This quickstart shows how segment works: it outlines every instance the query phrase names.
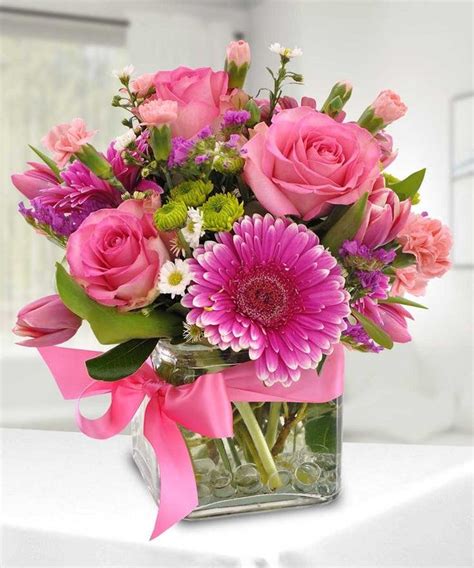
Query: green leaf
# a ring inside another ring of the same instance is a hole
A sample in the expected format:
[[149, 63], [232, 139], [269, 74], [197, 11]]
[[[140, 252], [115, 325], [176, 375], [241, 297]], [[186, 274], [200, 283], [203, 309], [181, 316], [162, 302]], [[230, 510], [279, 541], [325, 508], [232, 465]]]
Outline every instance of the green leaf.
[[63, 181], [60, 176], [60, 170], [54, 161], [45, 154], [38, 149], [31, 145], [28, 145], [47, 166], [52, 170], [56, 177], [58, 181], [62, 182]]
[[133, 339], [119, 345], [99, 356], [86, 361], [86, 365], [90, 376], [95, 379], [106, 381], [115, 381], [129, 376], [139, 369], [152, 352], [158, 341], [157, 337], [148, 339]]
[[350, 207], [347, 210], [337, 222], [331, 227], [323, 238], [322, 243], [325, 247], [329, 248], [331, 252], [337, 254], [343, 242], [354, 238], [361, 224], [363, 219], [368, 197], [368, 193], [365, 193]]
[[178, 315], [165, 312], [152, 311], [149, 315], [145, 315], [141, 312], [120, 312], [114, 308], [101, 305], [91, 299], [82, 288], [67, 272], [63, 266], [57, 263], [56, 282], [59, 295], [66, 306], [79, 317], [88, 321], [98, 341], [103, 344], [113, 344], [122, 343], [132, 339], [154, 338], [161, 337], [175, 337], [182, 331], [182, 319]]
[[307, 446], [314, 452], [319, 452], [321, 446], [325, 447], [329, 453], [334, 453], [337, 449], [337, 419], [335, 413], [330, 412], [316, 419], [307, 421], [305, 425], [305, 441]]
[[383, 300], [379, 300], [379, 303], [386, 304], [392, 304], [390, 303], [405, 305], [418, 308], [424, 309], [428, 309], [427, 307], [421, 304], [408, 299], [402, 297], [392, 296]]
[[402, 201], [411, 198], [413, 198], [418, 191], [423, 181], [425, 175], [426, 169], [422, 169], [412, 174], [403, 180], [393, 182], [392, 176], [386, 175], [385, 177], [387, 186], [395, 192]]
[[397, 268], [404, 268], [408, 266], [412, 265], [416, 263], [416, 258], [413, 254], [405, 253], [398, 251], [395, 258], [390, 267]]
[[393, 341], [389, 335], [385, 332], [376, 324], [371, 320], [360, 313], [357, 310], [353, 309], [352, 314], [362, 326], [371, 339], [372, 339], [378, 344], [390, 350], [393, 346]]

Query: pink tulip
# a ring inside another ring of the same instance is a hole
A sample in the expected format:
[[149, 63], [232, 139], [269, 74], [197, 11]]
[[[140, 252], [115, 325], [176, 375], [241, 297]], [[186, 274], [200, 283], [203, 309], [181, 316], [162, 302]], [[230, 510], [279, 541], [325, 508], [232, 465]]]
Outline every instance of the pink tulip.
[[375, 138], [378, 143], [381, 152], [380, 161], [383, 169], [386, 169], [396, 158], [398, 154], [397, 150], [393, 151], [393, 140], [391, 136], [384, 131], [381, 131], [376, 134]]
[[391, 337], [392, 340], [397, 343], [405, 343], [411, 341], [411, 336], [408, 331], [406, 319], [413, 319], [412, 315], [404, 308], [398, 304], [388, 304], [378, 303], [368, 297], [364, 297], [356, 302], [355, 309], [371, 320]]
[[90, 141], [97, 131], [87, 131], [85, 121], [80, 118], [75, 118], [69, 123], [63, 123], [54, 127], [43, 137], [42, 142], [45, 147], [53, 153], [53, 158], [59, 167], [63, 168], [69, 160], [76, 152], [80, 151], [82, 147]]
[[371, 248], [381, 246], [395, 239], [405, 225], [409, 216], [411, 207], [411, 200], [400, 201], [397, 195], [390, 189], [383, 187], [376, 187], [382, 183], [383, 178], [379, 178], [373, 191], [369, 196], [364, 218], [360, 227], [356, 234], [355, 239]]
[[17, 322], [13, 330], [16, 335], [31, 338], [18, 343], [19, 345], [31, 347], [41, 347], [55, 345], [62, 343], [74, 336], [81, 324], [81, 319], [68, 309], [63, 303], [58, 295], [54, 294], [37, 300], [27, 305], [20, 310], [17, 316]]
[[11, 176], [12, 183], [24, 196], [31, 200], [39, 196], [42, 189], [47, 189], [57, 185], [58, 181], [52, 170], [47, 166], [43, 164], [34, 162], [28, 162], [28, 164], [32, 169], [28, 170], [21, 174], [15, 174]]

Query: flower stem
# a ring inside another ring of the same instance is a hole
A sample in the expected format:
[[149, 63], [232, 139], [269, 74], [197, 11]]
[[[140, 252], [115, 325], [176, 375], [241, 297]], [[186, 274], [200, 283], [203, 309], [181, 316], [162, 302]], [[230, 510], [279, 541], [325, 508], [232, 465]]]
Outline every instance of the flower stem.
[[298, 411], [293, 414], [289, 414], [287, 418], [285, 418], [285, 422], [271, 451], [272, 455], [275, 456], [282, 452], [284, 448], [287, 439], [293, 427], [297, 425], [304, 417], [306, 413], [308, 405], [307, 403], [302, 403]]
[[268, 478], [272, 480], [272, 488], [275, 489], [282, 486], [273, 457], [261, 429], [250, 405], [248, 402], [234, 402], [235, 407], [237, 408], [243, 420], [252, 439]]
[[214, 442], [217, 450], [221, 458], [225, 468], [229, 471], [232, 472], [232, 467], [229, 459], [224, 445], [222, 439], [214, 439]]
[[280, 418], [281, 402], [271, 402], [270, 405], [267, 428], [265, 437], [269, 448], [272, 448], [276, 441], [278, 429]]

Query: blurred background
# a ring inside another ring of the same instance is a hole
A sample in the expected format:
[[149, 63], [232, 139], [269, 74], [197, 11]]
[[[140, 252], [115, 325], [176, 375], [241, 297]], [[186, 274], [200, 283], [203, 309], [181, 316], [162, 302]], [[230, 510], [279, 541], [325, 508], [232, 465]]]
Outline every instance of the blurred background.
[[[286, 94], [311, 96], [321, 103], [336, 80], [349, 79], [355, 87], [348, 109], [349, 118], [356, 119], [382, 88], [397, 90], [410, 109], [407, 117], [389, 128], [401, 153], [389, 170], [401, 178], [423, 167], [427, 167], [420, 208], [450, 224], [455, 235], [454, 268], [444, 279], [431, 281], [425, 302], [430, 310], [413, 310], [415, 321], [410, 325], [414, 341], [378, 355], [353, 353], [348, 355], [345, 404], [345, 438], [349, 441], [449, 444], [473, 444], [472, 306], [474, 154], [472, 132], [473, 120], [472, 3], [468, 1], [388, 1], [172, 0], [14, 0], [0, 3], [1, 78], [0, 101], [1, 126], [0, 147], [2, 261], [1, 304], [1, 392], [0, 425], [9, 427], [74, 430], [73, 403], [64, 401], [35, 350], [16, 346], [10, 331], [19, 307], [53, 291], [53, 265], [62, 252], [32, 231], [16, 211], [20, 196], [10, 182], [11, 173], [25, 170], [25, 162], [34, 158], [27, 144], [39, 145], [39, 140], [52, 125], [81, 115], [91, 128], [98, 128], [97, 146], [103, 147], [122, 131], [120, 111], [109, 106], [118, 84], [110, 72], [132, 62], [137, 73], [173, 68], [180, 65], [222, 68], [227, 42], [242, 37], [251, 43], [253, 61], [246, 88], [252, 94], [270, 82], [264, 66], [275, 64], [275, 56], [267, 50], [271, 41], [303, 48], [303, 57], [294, 60], [293, 70], [303, 73], [306, 85], [292, 88]], [[70, 344], [93, 348], [93, 337], [83, 328]], [[99, 413], [98, 401], [89, 412]]]

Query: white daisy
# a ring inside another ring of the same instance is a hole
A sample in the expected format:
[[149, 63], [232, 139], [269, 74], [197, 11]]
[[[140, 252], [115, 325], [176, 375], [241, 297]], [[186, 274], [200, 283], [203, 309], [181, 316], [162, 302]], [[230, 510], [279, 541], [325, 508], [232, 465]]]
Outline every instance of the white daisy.
[[202, 212], [195, 208], [189, 208], [187, 220], [185, 226], [181, 229], [181, 233], [184, 238], [188, 244], [192, 249], [196, 248], [199, 244], [200, 237], [204, 236], [203, 225], [203, 217]]
[[279, 43], [274, 43], [269, 46], [270, 51], [285, 57], [289, 59], [294, 57], [301, 56], [303, 53], [301, 49], [295, 46], [293, 49], [284, 47]]
[[119, 70], [114, 70], [112, 71], [112, 75], [122, 81], [130, 78], [134, 71], [134, 66], [132, 65], [128, 65]]
[[137, 137], [133, 129], [129, 129], [127, 132], [122, 135], [117, 137], [114, 142], [114, 149], [120, 153], [133, 143], [134, 143]]
[[160, 293], [171, 294], [172, 299], [177, 295], [184, 295], [186, 288], [192, 280], [192, 276], [189, 265], [189, 260], [176, 259], [175, 261], [168, 261], [164, 263], [160, 270], [160, 276], [158, 286]]

